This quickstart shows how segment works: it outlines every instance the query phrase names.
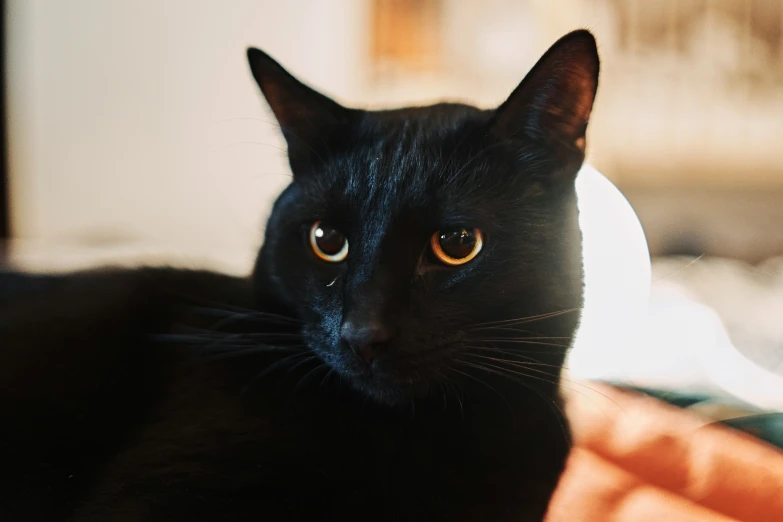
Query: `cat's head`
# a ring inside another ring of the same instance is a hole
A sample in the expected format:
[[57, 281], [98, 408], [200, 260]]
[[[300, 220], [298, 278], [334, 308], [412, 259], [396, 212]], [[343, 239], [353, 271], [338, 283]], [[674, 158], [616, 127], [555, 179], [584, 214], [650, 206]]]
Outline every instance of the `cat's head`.
[[577, 327], [582, 299], [581, 235], [578, 226], [574, 180], [584, 158], [585, 133], [597, 86], [599, 63], [594, 37], [588, 31], [575, 31], [556, 42], [505, 101], [496, 109], [484, 110], [456, 103], [383, 111], [348, 109], [299, 82], [261, 50], [247, 51], [252, 71], [286, 137], [294, 182], [277, 198], [254, 275], [262, 293], [272, 293], [305, 320], [304, 335], [308, 347], [358, 389], [383, 402], [396, 403], [434, 389], [445, 376], [468, 376], [485, 382], [524, 372], [547, 390], [555, 390], [566, 349]]

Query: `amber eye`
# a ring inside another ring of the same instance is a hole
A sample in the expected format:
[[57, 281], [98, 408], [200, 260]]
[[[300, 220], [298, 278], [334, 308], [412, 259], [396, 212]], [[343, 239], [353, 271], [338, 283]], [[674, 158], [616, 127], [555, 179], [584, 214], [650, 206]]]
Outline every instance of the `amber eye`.
[[312, 226], [310, 230], [309, 240], [311, 247], [316, 255], [322, 260], [333, 263], [337, 263], [342, 261], [347, 257], [348, 251], [348, 242], [344, 235], [337, 229], [325, 224], [320, 221], [316, 221]]
[[479, 229], [473, 228], [456, 227], [454, 228], [446, 229], [436, 232], [431, 238], [430, 244], [433, 252], [440, 261], [448, 265], [455, 266], [464, 264], [472, 260], [481, 251], [483, 244], [483, 237], [482, 233]]

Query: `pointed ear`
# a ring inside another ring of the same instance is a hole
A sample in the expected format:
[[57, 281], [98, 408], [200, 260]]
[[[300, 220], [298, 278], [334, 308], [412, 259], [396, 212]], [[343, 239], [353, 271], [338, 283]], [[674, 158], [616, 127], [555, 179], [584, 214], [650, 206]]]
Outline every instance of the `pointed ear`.
[[289, 160], [295, 175], [301, 166], [308, 166], [322, 160], [329, 151], [329, 142], [339, 128], [349, 124], [358, 111], [346, 108], [329, 98], [300, 82], [263, 51], [255, 48], [248, 48], [247, 55], [252, 73], [278, 122], [288, 145]]
[[561, 38], [548, 50], [504, 103], [498, 108], [490, 125], [492, 134], [500, 140], [532, 139], [552, 148], [554, 152], [578, 159], [580, 165], [584, 157], [586, 129], [598, 86], [599, 62], [595, 39], [589, 31], [579, 29]]

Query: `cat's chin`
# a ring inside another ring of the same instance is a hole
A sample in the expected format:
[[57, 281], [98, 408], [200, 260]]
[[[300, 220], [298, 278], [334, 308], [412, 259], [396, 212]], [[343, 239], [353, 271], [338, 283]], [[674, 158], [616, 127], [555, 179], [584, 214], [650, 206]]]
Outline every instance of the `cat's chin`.
[[397, 406], [410, 404], [414, 400], [426, 397], [431, 387], [431, 383], [423, 379], [405, 378], [376, 373], [366, 373], [368, 374], [352, 375], [349, 380], [354, 388], [374, 401], [389, 406]]
[[436, 384], [430, 379], [418, 372], [414, 374], [409, 374], [398, 369], [376, 364], [369, 368], [350, 363], [333, 365], [333, 369], [344, 377], [343, 382], [349, 383], [352, 388], [377, 403], [388, 406], [408, 405], [413, 401], [426, 397]]
[[313, 343], [311, 348], [333, 371], [342, 376], [341, 382], [346, 384], [374, 402], [389, 406], [410, 405], [412, 401], [418, 401], [430, 395], [433, 390], [439, 390], [438, 381], [443, 375], [434, 368], [419, 361], [412, 364], [411, 361], [393, 357], [382, 357], [375, 360], [369, 365], [363, 362], [351, 351], [343, 349], [336, 349]]

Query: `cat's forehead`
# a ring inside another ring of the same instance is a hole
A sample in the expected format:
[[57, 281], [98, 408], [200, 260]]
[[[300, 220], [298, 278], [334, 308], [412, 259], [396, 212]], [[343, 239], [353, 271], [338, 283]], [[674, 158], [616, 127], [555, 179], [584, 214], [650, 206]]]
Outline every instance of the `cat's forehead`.
[[499, 179], [497, 153], [494, 148], [490, 156], [481, 140], [483, 127], [492, 113], [468, 106], [440, 104], [435, 106], [366, 113], [360, 125], [353, 129], [341, 148], [332, 148], [316, 174], [304, 177], [302, 181], [310, 208], [321, 215], [331, 216], [360, 228], [387, 229], [403, 221], [429, 220], [433, 226], [449, 218], [457, 222], [462, 214], [468, 218], [487, 212], [487, 201], [497, 201], [492, 185]]
[[443, 182], [450, 166], [457, 165], [461, 159], [458, 154], [460, 147], [466, 150], [471, 146], [467, 142], [470, 135], [486, 121], [488, 113], [469, 106], [456, 104], [440, 104], [432, 106], [411, 108], [366, 113], [364, 120], [355, 131], [356, 137], [336, 163], [338, 170], [337, 175], [345, 177], [347, 194], [365, 197], [369, 193], [388, 193], [400, 198], [422, 196]]

